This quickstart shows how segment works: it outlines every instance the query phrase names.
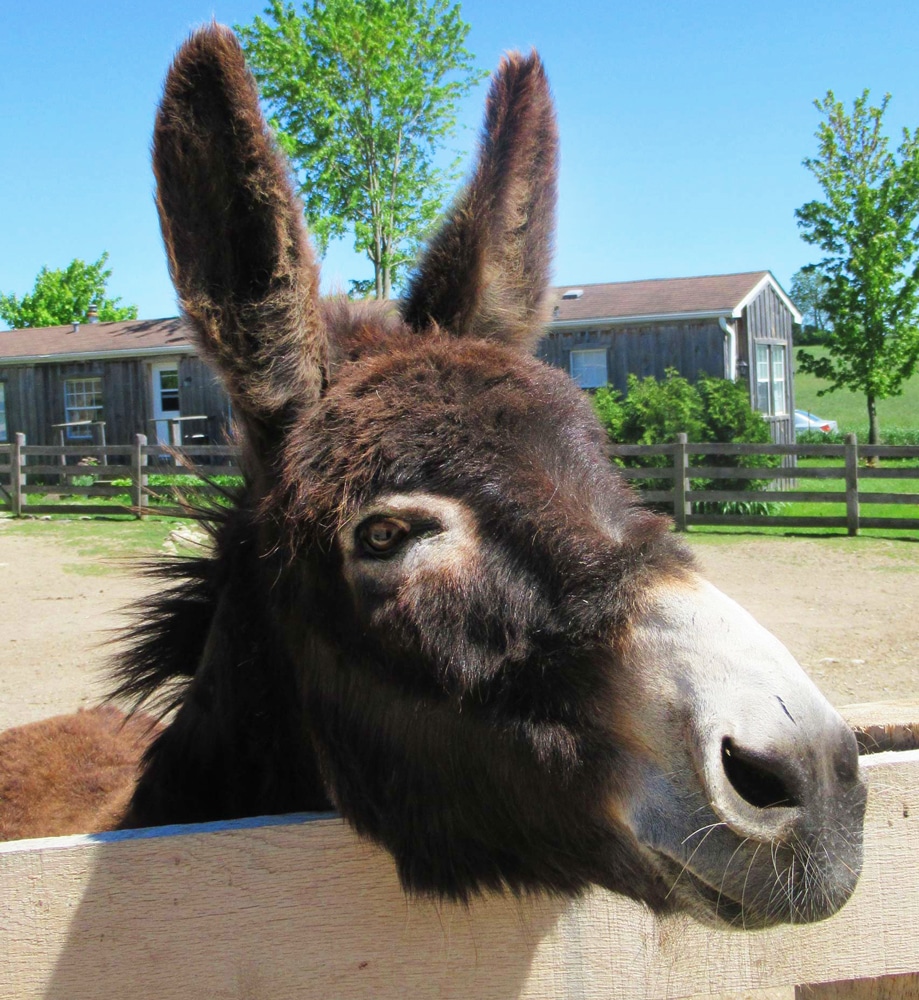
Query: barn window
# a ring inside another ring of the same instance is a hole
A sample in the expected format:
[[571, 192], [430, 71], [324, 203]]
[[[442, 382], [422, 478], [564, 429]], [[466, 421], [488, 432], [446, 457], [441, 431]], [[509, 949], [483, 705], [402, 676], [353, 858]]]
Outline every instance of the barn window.
[[588, 349], [586, 350], [571, 350], [570, 355], [570, 375], [581, 388], [595, 388], [604, 386], [608, 384], [607, 353], [606, 349]]
[[6, 410], [5, 395], [6, 383], [0, 380], [0, 441], [6, 442], [8, 439], [8, 433], [6, 415]]
[[756, 409], [763, 413], [776, 416], [788, 414], [786, 383], [786, 345], [758, 343], [755, 347], [756, 368], [755, 399]]
[[[102, 377], [97, 377], [68, 379], [64, 383], [65, 423], [73, 423], [79, 421], [94, 421], [102, 419]], [[93, 427], [87, 424], [83, 426], [66, 427], [66, 436], [68, 440], [80, 441], [93, 439]]]

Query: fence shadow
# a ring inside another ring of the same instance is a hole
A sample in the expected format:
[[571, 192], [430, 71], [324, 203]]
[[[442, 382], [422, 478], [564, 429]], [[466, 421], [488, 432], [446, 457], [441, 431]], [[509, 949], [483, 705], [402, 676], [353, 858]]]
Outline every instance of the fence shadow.
[[527, 977], [534, 950], [565, 909], [563, 901], [527, 902], [498, 897], [466, 906], [405, 899], [389, 856], [342, 828], [342, 819], [314, 819], [292, 824], [288, 818], [177, 828], [97, 840], [92, 864], [44, 996], [48, 1000], [99, 1000], [188, 997], [281, 1000], [311, 996], [332, 998], [369, 997], [379, 1000], [416, 996], [502, 998], [518, 996]]

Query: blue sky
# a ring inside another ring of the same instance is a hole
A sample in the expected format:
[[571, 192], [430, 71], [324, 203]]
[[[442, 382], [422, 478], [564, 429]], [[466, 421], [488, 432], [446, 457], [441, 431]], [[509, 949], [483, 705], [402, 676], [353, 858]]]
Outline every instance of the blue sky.
[[[547, 66], [558, 106], [563, 147], [555, 282], [569, 284], [770, 269], [786, 288], [794, 271], [817, 256], [798, 236], [793, 210], [820, 192], [801, 160], [816, 151], [813, 135], [819, 119], [811, 102], [832, 88], [847, 104], [867, 86], [877, 101], [886, 90], [893, 95], [887, 118], [892, 134], [919, 124], [919, 14], [914, 0], [773, 2], [634, 2], [545, 3], [540, 0], [465, 0], [462, 16], [472, 25], [468, 43], [482, 68], [492, 68], [506, 49], [538, 47]], [[0, 292], [29, 291], [40, 266], [63, 267], [75, 256], [92, 261], [107, 249], [113, 273], [109, 291], [138, 306], [143, 319], [176, 314], [152, 200], [149, 142], [155, 105], [171, 55], [192, 27], [213, 18], [229, 23], [248, 23], [263, 7], [261, 0], [159, 0], [143, 5], [109, 0], [90, 4], [45, 0], [24, 4], [3, 0], [0, 40]], [[331, 248], [324, 267], [325, 287], [347, 287], [348, 278], [367, 276], [370, 268], [345, 245]], [[468, 153], [474, 144], [485, 84], [465, 102], [459, 147]]]

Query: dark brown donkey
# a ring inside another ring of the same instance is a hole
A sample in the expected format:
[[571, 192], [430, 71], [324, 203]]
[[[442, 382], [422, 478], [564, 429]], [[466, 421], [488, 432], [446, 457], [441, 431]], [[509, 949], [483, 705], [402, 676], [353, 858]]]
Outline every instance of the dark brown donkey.
[[[850, 897], [860, 866], [864, 794], [853, 736], [781, 644], [700, 577], [667, 520], [645, 511], [612, 471], [589, 403], [566, 375], [529, 356], [542, 328], [555, 203], [556, 125], [546, 78], [536, 55], [507, 57], [491, 84], [479, 159], [471, 180], [423, 257], [400, 312], [319, 300], [317, 271], [287, 171], [260, 114], [256, 91], [232, 32], [215, 26], [199, 31], [181, 50], [167, 80], [154, 134], [158, 202], [173, 278], [199, 347], [224, 380], [238, 418], [247, 483], [238, 504], [215, 529], [215, 553], [169, 571], [177, 578], [147, 612], [120, 672], [118, 694], [141, 703], [176, 690], [177, 713], [148, 749], [129, 805], [114, 825], [137, 826], [332, 808], [394, 855], [405, 888], [462, 898], [481, 890], [577, 892], [592, 882], [637, 898], [658, 910], [678, 908], [748, 926], [825, 918]], [[83, 824], [110, 806], [60, 763], [59, 789], [46, 800], [81, 799]], [[6, 777], [5, 805], [25, 815], [26, 786]], [[16, 761], [28, 760], [35, 730], [18, 731]], [[7, 835], [44, 832], [26, 825]]]

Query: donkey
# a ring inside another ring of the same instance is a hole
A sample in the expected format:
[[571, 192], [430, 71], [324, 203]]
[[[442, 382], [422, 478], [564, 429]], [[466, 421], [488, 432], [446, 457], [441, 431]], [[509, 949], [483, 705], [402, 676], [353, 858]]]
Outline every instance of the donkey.
[[[865, 797], [853, 735], [780, 643], [702, 578], [668, 520], [643, 508], [611, 468], [591, 406], [568, 377], [530, 355], [544, 322], [555, 203], [557, 139], [552, 99], [539, 57], [510, 54], [493, 77], [475, 172], [423, 256], [398, 311], [319, 299], [318, 274], [286, 168], [260, 113], [257, 92], [233, 33], [213, 24], [190, 37], [171, 67], [155, 126], [157, 201], [172, 274], [188, 324], [231, 396], [244, 452], [245, 488], [214, 530], [214, 554], [168, 569], [173, 582], [147, 609], [119, 671], [116, 695], [140, 705], [165, 697], [175, 713], [161, 731], [131, 743], [128, 764], [149, 743], [126, 796], [118, 778], [111, 826], [134, 827], [306, 810], [338, 810], [357, 831], [391, 851], [405, 890], [462, 900], [485, 891], [577, 893], [593, 883], [643, 901], [657, 911], [684, 910], [706, 920], [750, 927], [827, 918], [850, 897], [859, 874]], [[27, 797], [29, 729], [18, 736], [19, 785], [8, 779], [0, 798]], [[112, 720], [106, 715], [100, 745], [111, 743]], [[103, 814], [94, 799], [83, 821]]]

